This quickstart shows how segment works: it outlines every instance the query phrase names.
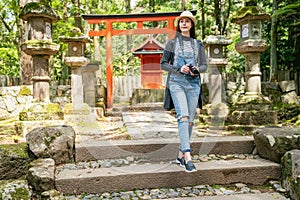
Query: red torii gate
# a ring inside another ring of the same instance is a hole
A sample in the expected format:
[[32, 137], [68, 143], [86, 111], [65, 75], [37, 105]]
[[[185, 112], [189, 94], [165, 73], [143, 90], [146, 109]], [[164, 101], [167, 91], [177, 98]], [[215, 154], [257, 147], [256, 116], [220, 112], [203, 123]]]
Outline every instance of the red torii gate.
[[[112, 36], [117, 35], [122, 35], [145, 34], [168, 34], [169, 39], [175, 37], [175, 29], [174, 22], [177, 16], [179, 16], [181, 12], [170, 12], [166, 13], [156, 13], [134, 14], [126, 14], [108, 15], [94, 14], [82, 15], [85, 21], [86, 19], [89, 24], [106, 24], [105, 29], [97, 31], [89, 31], [89, 36], [106, 36], [106, 68], [107, 90], [107, 108], [113, 108], [113, 84], [112, 47]], [[119, 30], [113, 29], [113, 23], [117, 23], [124, 22], [137, 22], [137, 29]], [[144, 29], [143, 22], [149, 22], [152, 21], [167, 21], [167, 28], [156, 28]], [[195, 16], [196, 10], [191, 11]]]

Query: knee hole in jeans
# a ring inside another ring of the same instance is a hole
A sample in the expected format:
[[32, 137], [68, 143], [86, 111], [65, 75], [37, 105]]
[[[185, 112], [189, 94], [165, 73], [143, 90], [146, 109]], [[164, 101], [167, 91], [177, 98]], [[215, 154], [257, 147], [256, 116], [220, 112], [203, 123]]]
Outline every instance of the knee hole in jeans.
[[180, 122], [184, 122], [188, 121], [189, 117], [187, 116], [183, 116], [182, 118], [181, 116]]

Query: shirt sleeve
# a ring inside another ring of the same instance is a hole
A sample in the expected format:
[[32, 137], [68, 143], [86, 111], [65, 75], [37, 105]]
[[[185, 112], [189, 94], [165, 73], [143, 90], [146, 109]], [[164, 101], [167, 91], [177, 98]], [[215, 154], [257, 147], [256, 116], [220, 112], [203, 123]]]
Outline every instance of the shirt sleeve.
[[197, 40], [198, 46], [198, 62], [199, 72], [202, 73], [206, 71], [207, 69], [206, 51], [204, 46], [202, 42], [198, 41]]
[[164, 49], [163, 54], [161, 59], [160, 64], [161, 69], [169, 72], [176, 73], [180, 73], [180, 68], [179, 66], [175, 66], [173, 65], [174, 59], [174, 40], [170, 40], [166, 45]]

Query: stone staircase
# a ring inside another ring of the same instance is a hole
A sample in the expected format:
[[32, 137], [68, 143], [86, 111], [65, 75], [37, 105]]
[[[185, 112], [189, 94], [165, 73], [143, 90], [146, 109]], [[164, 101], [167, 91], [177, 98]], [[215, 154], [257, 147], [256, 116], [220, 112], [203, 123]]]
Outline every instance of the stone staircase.
[[[142, 138], [136, 138], [128, 140], [99, 140], [94, 137], [90, 140], [85, 137], [84, 140], [76, 139], [75, 156], [76, 163], [84, 163], [93, 162], [97, 164], [93, 166], [88, 166], [84, 164], [79, 167], [75, 164], [71, 167], [66, 165], [57, 167], [55, 185], [56, 189], [65, 194], [97, 194], [107, 192], [130, 191], [130, 190], [150, 188], [172, 188], [199, 185], [228, 185], [236, 183], [243, 183], [253, 185], [261, 185], [266, 184], [271, 180], [276, 180], [280, 178], [281, 172], [280, 165], [257, 157], [253, 159], [235, 159], [233, 155], [252, 154], [255, 147], [254, 141], [252, 136], [231, 136], [199, 137], [193, 138], [191, 145], [193, 156], [209, 154], [218, 155], [221, 157], [207, 161], [195, 159], [195, 164], [197, 171], [193, 173], [187, 173], [179, 166], [174, 161], [178, 150], [179, 138], [171, 133], [169, 138], [155, 137], [152, 136], [148, 138], [144, 134]], [[156, 108], [148, 108], [142, 107], [142, 111], [136, 108], [118, 110], [115, 111], [118, 118], [122, 115], [128, 117], [130, 113], [137, 112], [157, 112]], [[137, 162], [121, 162], [120, 164], [109, 167], [102, 166], [104, 160], [113, 160], [117, 162], [129, 158]], [[133, 120], [129, 122], [134, 133], [142, 130], [133, 127], [141, 127], [140, 124], [145, 122]], [[149, 120], [149, 116], [144, 115], [146, 120]], [[151, 125], [145, 129], [149, 130]], [[225, 159], [220, 159], [223, 155]]]
[[[279, 179], [280, 175], [280, 166], [274, 163], [260, 158], [254, 159], [240, 159], [214, 160], [206, 162], [196, 162], [195, 165], [198, 170], [193, 173], [187, 173], [179, 166], [171, 161], [174, 160], [178, 144], [177, 142], [170, 142], [163, 140], [152, 140], [142, 141], [118, 141], [110, 142], [104, 141], [79, 144], [76, 149], [76, 161], [96, 160], [116, 158], [122, 158], [128, 156], [143, 156], [148, 161], [124, 166], [105, 168], [101, 168], [72, 169], [64, 168], [57, 170], [55, 185], [57, 189], [65, 194], [98, 193], [149, 188], [171, 188], [198, 185], [209, 185], [216, 184], [227, 185], [235, 183], [242, 183], [254, 185], [262, 185], [273, 179]], [[193, 148], [195, 152], [201, 152], [201, 147], [204, 146], [211, 148], [210, 153], [225, 153], [230, 154], [243, 153], [247, 154], [251, 152], [253, 147], [253, 140], [249, 137], [241, 137], [211, 138], [192, 142]]]

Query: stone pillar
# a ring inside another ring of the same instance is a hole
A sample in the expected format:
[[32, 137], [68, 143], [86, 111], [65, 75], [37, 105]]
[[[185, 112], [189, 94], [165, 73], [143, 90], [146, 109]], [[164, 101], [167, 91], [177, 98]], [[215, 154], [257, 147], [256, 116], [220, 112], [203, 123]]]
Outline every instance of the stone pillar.
[[97, 63], [91, 63], [81, 68], [82, 73], [83, 77], [83, 84], [84, 98], [84, 102], [86, 103], [91, 107], [95, 107], [96, 101], [96, 82], [95, 73], [99, 68], [99, 64]]
[[90, 114], [90, 109], [88, 105], [84, 103], [83, 82], [82, 76], [81, 67], [85, 66], [89, 63], [89, 59], [84, 56], [84, 44], [90, 42], [89, 38], [81, 35], [80, 31], [78, 30], [74, 30], [74, 34], [77, 31], [79, 36], [71, 37], [60, 37], [61, 41], [62, 41], [68, 44], [68, 56], [64, 60], [65, 64], [71, 67], [72, 71], [71, 78], [71, 91], [72, 103], [65, 105], [64, 110], [64, 114]]
[[34, 103], [29, 107], [27, 111], [22, 111], [20, 114], [20, 119], [23, 120], [52, 119], [62, 119], [63, 117], [62, 113], [58, 104], [50, 104], [50, 93], [49, 95], [50, 85], [49, 60], [50, 56], [56, 54], [59, 49], [59, 45], [52, 42], [52, 23], [58, 21], [58, 16], [54, 10], [49, 6], [49, 2], [46, 0], [44, 1], [27, 3], [22, 10], [20, 16], [24, 21], [28, 21], [28, 25], [25, 31], [25, 42], [21, 44], [21, 48], [27, 55], [32, 55], [33, 63], [33, 75], [32, 79], [33, 83], [33, 95]]

